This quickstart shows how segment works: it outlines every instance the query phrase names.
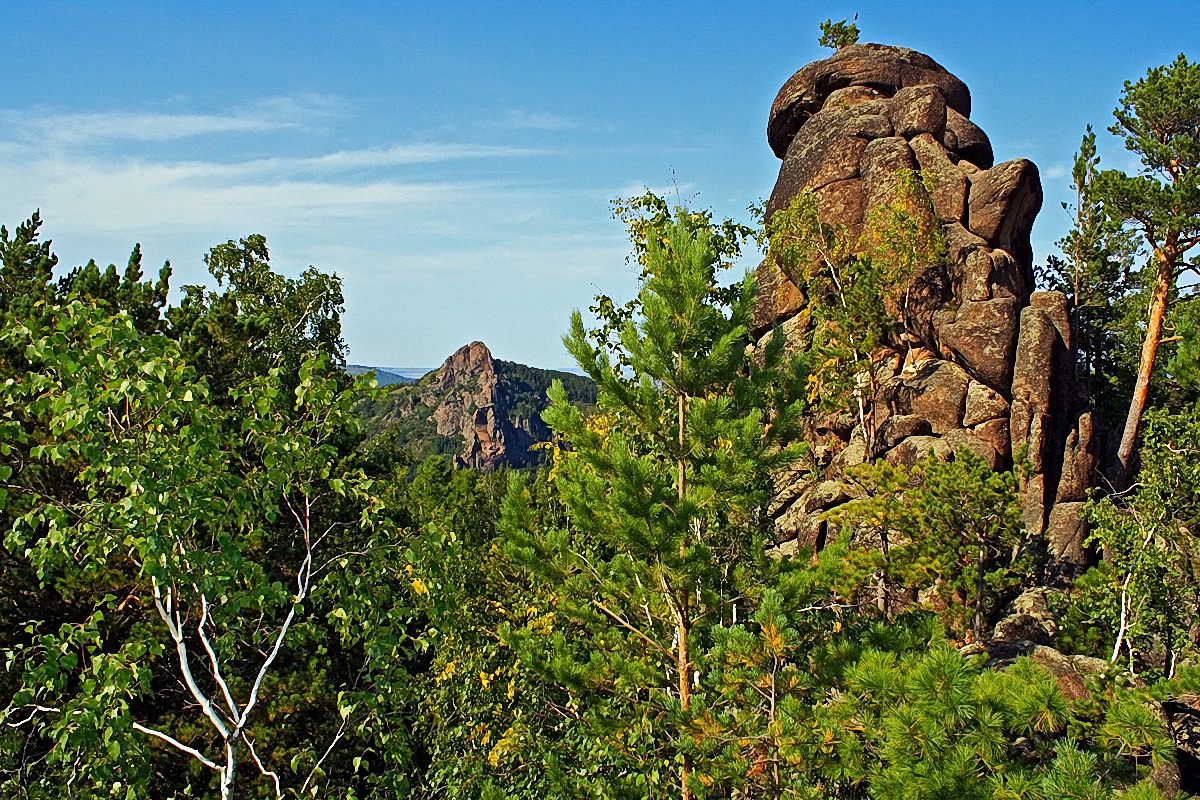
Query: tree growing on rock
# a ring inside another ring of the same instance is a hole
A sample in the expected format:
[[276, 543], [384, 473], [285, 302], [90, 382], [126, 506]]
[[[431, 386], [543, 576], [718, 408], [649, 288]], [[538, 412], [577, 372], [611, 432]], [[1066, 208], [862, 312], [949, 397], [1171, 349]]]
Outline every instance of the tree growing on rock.
[[905, 169], [897, 176], [895, 197], [891, 203], [872, 210], [862, 235], [857, 240], [843, 227], [827, 223], [815, 193], [805, 190], [769, 218], [765, 226], [768, 255], [805, 295], [809, 329], [805, 337], [803, 355], [808, 375], [809, 402], [825, 408], [853, 407], [857, 413], [869, 454], [875, 451], [875, 420], [869, 409], [878, 391], [875, 361], [887, 345], [898, 345], [904, 339], [909, 315], [910, 283], [920, 270], [942, 265], [947, 257], [946, 241], [935, 216], [927, 188], [915, 172]]
[[821, 35], [818, 44], [823, 47], [828, 47], [836, 51], [858, 42], [860, 33], [856, 25], [857, 15], [856, 13], [848, 25], [846, 18], [835, 23], [829, 18], [820, 25]]

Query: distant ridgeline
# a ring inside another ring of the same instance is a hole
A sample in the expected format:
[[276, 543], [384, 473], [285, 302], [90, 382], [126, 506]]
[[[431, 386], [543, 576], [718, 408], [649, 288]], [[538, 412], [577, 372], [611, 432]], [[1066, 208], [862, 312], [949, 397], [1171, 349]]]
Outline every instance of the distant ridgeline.
[[417, 382], [417, 379], [405, 376], [376, 367], [372, 367], [360, 365], [348, 365], [346, 371], [351, 375], [359, 375], [374, 372], [377, 382], [381, 387], [385, 387], [398, 384], [412, 384]]
[[475, 341], [452, 354], [441, 367], [413, 383], [390, 382], [391, 389], [382, 399], [362, 401], [360, 409], [368, 435], [379, 444], [386, 441], [396, 448], [408, 449], [418, 461], [434, 454], [452, 455], [458, 465], [490, 472], [502, 466], [522, 467], [537, 464], [541, 454], [529, 450], [534, 444], [551, 440], [551, 433], [539, 416], [548, 404], [546, 393], [554, 380], [561, 380], [571, 402], [585, 409], [596, 404], [596, 385], [588, 377], [493, 359], [486, 345]]

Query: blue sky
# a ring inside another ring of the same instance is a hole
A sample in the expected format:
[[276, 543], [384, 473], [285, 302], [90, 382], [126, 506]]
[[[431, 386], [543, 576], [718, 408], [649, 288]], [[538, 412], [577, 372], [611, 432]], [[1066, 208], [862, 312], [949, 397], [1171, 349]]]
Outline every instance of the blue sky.
[[[1086, 124], [1107, 127], [1122, 84], [1182, 52], [1200, 59], [1200, 7], [1194, 2], [1039, 3], [393, 3], [186, 4], [58, 3], [5, 4], [0, 70], [0, 220], [11, 227], [39, 207], [63, 264], [124, 262], [135, 241], [142, 243], [149, 267], [172, 261], [176, 285], [208, 282], [201, 258], [209, 245], [255, 232], [267, 235], [276, 268], [293, 275], [311, 264], [345, 279], [344, 329], [354, 363], [433, 366], [461, 344], [480, 338], [499, 357], [552, 368], [570, 363], [559, 342], [571, 308], [586, 307], [597, 290], [625, 299], [636, 290], [623, 230], [608, 214], [612, 197], [678, 186], [683, 199], [746, 220], [746, 206], [769, 195], [778, 169], [764, 136], [768, 106], [782, 82], [801, 66], [828, 54], [816, 45], [819, 21], [858, 14], [864, 41], [904, 45], [926, 52], [966, 82], [973, 92], [973, 119], [990, 134], [998, 161], [1027, 156], [1040, 165], [1047, 199], [1033, 236], [1037, 258], [1042, 261], [1069, 223], [1058, 203], [1068, 198], [1068, 164]], [[1129, 156], [1102, 133], [1104, 163], [1131, 169]]]

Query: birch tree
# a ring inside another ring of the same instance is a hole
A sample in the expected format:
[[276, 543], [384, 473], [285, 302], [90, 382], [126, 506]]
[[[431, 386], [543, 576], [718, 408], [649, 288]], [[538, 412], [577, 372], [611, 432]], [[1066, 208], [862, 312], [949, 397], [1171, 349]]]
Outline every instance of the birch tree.
[[[86, 619], [51, 627], [30, 619], [31, 640], [7, 653], [7, 666], [19, 670], [21, 684], [4, 714], [4, 725], [40, 753], [38, 765], [25, 761], [5, 780], [9, 789], [73, 784], [81, 797], [125, 788], [131, 798], [148, 791], [150, 745], [176, 752], [209, 770], [220, 798], [231, 798], [249, 771], [277, 798], [290, 786], [307, 790], [320, 775], [325, 758], [360, 720], [349, 692], [339, 707], [342, 724], [329, 740], [310, 745], [319, 755], [303, 775], [256, 746], [256, 714], [299, 625], [311, 622], [315, 587], [363, 551], [364, 536], [372, 527], [377, 506], [369, 480], [345, 462], [334, 442], [350, 425], [354, 391], [338, 389], [339, 376], [320, 355], [305, 361], [288, 392], [277, 369], [238, 384], [225, 408], [212, 404], [207, 384], [182, 357], [178, 344], [163, 335], [142, 335], [125, 312], [113, 315], [77, 299], [25, 324], [10, 324], [3, 332], [6, 347], [28, 358], [28, 370], [0, 388], [1, 493], [12, 527], [4, 534], [7, 549], [25, 554], [49, 592], [106, 584]], [[171, 730], [154, 722], [155, 690], [175, 684], [185, 693], [184, 725]], [[132, 607], [144, 610], [124, 637], [102, 623]], [[76, 490], [52, 492], [45, 478], [55, 471]]]

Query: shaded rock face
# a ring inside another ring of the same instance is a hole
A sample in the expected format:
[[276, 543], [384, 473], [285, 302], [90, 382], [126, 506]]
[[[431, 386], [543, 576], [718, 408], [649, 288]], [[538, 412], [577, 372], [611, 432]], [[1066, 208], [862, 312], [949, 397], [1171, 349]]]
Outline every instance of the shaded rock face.
[[[916, 170], [931, 184], [930, 197], [948, 240], [949, 264], [918, 268], [910, 288], [905, 340], [874, 354], [878, 392], [867, 407], [876, 434], [871, 445], [858, 423], [809, 436], [813, 456], [781, 485], [773, 509], [779, 542], [815, 543], [814, 509], [802, 501], [818, 487], [839, 482], [846, 467], [878, 458], [908, 466], [931, 452], [949, 458], [963, 446], [983, 456], [994, 469], [1010, 469], [1016, 454], [1024, 454], [1034, 468], [1022, 486], [1025, 524], [1033, 535], [1046, 535], [1054, 573], [1066, 581], [1087, 567], [1091, 555], [1085, 551], [1086, 526], [1079, 513], [1086, 491], [1094, 485], [1100, 437], [1077, 392], [1065, 298], [1060, 293], [1035, 293], [1030, 230], [1043, 201], [1038, 167], [1024, 158], [995, 165], [989, 137], [970, 121], [971, 100], [968, 86], [927, 56], [904, 48], [868, 44], [845, 47], [828, 59], [804, 67], [785, 83], [770, 110], [768, 142], [783, 164], [766, 210], [769, 217], [806, 189], [815, 194], [822, 220], [858, 237], [873, 209], [894, 201], [900, 170]], [[776, 265], [763, 262], [758, 271], [760, 294], [753, 321], [759, 336], [779, 322], [791, 348], [799, 347], [807, 326], [803, 293]], [[828, 488], [821, 494], [844, 502]]]

